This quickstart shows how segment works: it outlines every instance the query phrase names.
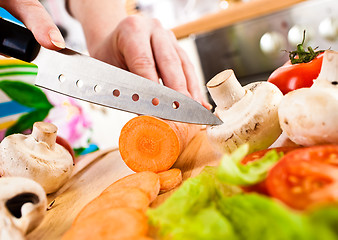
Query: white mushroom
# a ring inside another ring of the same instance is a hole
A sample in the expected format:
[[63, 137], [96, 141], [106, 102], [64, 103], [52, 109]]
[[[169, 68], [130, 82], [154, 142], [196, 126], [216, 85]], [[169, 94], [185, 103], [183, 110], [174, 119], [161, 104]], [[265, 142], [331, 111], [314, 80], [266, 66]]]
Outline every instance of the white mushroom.
[[42, 187], [34, 181], [30, 179], [18, 177], [2, 177], [0, 180], [0, 187], [1, 191], [0, 200], [0, 240], [21, 240], [26, 238], [24, 236], [38, 226], [44, 218], [46, 212], [47, 202], [46, 195]]
[[14, 134], [7, 137], [0, 143], [0, 169], [2, 170], [3, 176], [20, 176], [30, 178], [38, 182], [43, 187], [47, 194], [54, 192], [60, 188], [70, 177], [73, 167], [73, 159], [70, 153], [62, 146], [56, 143], [57, 131], [57, 127], [51, 123], [41, 122], [36, 122], [33, 127], [32, 135]]
[[228, 153], [233, 151], [243, 144], [248, 143], [250, 147], [250, 152], [267, 148], [276, 140], [281, 133], [278, 118], [277, 109], [283, 95], [279, 89], [274, 85], [265, 81], [252, 83], [242, 87], [236, 78], [233, 70], [225, 70], [214, 77], [207, 83], [207, 87], [211, 95], [217, 106], [214, 113], [224, 122], [222, 125], [207, 127], [207, 136], [211, 143], [224, 153]]
[[319, 144], [323, 144], [338, 143], [338, 52], [330, 51], [326, 51], [323, 57], [323, 61], [321, 71], [318, 77], [311, 88], [304, 88], [292, 91], [284, 96], [278, 111], [280, 124], [282, 129], [292, 141], [299, 145], [308, 146]]

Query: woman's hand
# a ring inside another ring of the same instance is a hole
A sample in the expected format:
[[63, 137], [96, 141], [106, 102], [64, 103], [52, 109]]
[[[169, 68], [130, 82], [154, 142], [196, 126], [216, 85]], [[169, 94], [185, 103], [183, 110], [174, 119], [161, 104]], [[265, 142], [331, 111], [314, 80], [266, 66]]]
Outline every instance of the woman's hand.
[[117, 25], [115, 29], [100, 42], [92, 41], [88, 45], [89, 52], [93, 57], [127, 70], [151, 80], [157, 82], [161, 79], [164, 85], [191, 97], [209, 109], [209, 104], [203, 98], [198, 83], [194, 68], [187, 55], [179, 45], [174, 35], [171, 31], [164, 29], [161, 25], [159, 21], [141, 16], [134, 15], [126, 17]]
[[19, 20], [23, 22], [26, 27], [31, 30], [34, 36], [39, 43], [39, 44], [48, 49], [57, 50], [65, 48], [65, 42], [59, 30], [45, 9], [38, 0], [0, 0], [0, 7], [2, 7], [12, 14], [15, 17]]

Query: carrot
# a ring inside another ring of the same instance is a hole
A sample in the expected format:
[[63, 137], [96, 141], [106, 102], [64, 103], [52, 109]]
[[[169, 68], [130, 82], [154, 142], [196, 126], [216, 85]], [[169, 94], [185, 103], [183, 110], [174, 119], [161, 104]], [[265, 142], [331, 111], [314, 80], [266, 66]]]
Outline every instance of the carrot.
[[102, 193], [103, 194], [107, 192], [114, 191], [118, 188], [138, 188], [145, 192], [146, 193], [148, 197], [150, 202], [152, 202], [156, 198], [159, 193], [160, 189], [160, 183], [159, 176], [155, 173], [147, 171], [143, 172], [140, 172], [132, 174], [118, 180], [105, 189]]
[[153, 240], [153, 238], [145, 236], [136, 236], [134, 237], [129, 237], [121, 239], [119, 240]]
[[112, 191], [106, 192], [94, 199], [83, 208], [74, 220], [73, 225], [97, 211], [111, 208], [115, 208], [128, 207], [136, 209], [145, 212], [150, 204], [150, 200], [148, 196], [145, 192], [138, 188], [125, 187], [127, 188], [117, 188]]
[[148, 116], [138, 116], [128, 121], [121, 130], [119, 141], [119, 150], [122, 158], [129, 168], [136, 172], [145, 171], [160, 172], [168, 170], [174, 163], [196, 133], [201, 128], [197, 125], [160, 120], [159, 118]]
[[98, 211], [79, 221], [70, 228], [63, 237], [62, 240], [90, 240], [102, 240], [106, 239], [113, 240], [120, 240], [126, 238], [133, 238], [138, 239], [136, 237], [146, 236], [148, 229], [148, 224], [146, 215], [142, 212], [132, 208], [112, 208], [108, 209], [105, 209]]
[[162, 172], [158, 173], [160, 180], [160, 192], [163, 193], [169, 191], [173, 189], [182, 183], [182, 177], [181, 170], [176, 168], [175, 168]]

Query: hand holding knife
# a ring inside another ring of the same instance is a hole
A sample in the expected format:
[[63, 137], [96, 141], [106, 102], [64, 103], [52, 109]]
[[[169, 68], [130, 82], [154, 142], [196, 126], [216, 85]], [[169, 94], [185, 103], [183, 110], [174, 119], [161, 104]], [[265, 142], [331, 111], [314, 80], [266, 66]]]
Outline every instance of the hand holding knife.
[[36, 85], [42, 87], [76, 98], [84, 100], [101, 105], [118, 109], [139, 114], [151, 115], [170, 120], [201, 124], [219, 124], [223, 122], [200, 104], [188, 97], [171, 89], [129, 72], [66, 48], [59, 51], [54, 51], [43, 48], [36, 42], [31, 32], [25, 28], [2, 19], [0, 21], [0, 52], [6, 55], [14, 57], [25, 61], [35, 63], [38, 67], [38, 73], [36, 81]]

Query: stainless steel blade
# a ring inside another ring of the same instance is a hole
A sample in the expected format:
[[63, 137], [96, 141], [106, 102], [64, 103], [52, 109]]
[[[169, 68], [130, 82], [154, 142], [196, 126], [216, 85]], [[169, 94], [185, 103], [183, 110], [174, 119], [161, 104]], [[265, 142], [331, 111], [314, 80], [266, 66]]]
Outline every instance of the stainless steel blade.
[[196, 101], [184, 95], [164, 86], [121, 69], [97, 60], [69, 49], [65, 49], [57, 52], [41, 48], [39, 55], [33, 62], [38, 66], [38, 73], [35, 85], [69, 96], [104, 106], [126, 111], [143, 115], [150, 115], [170, 120], [199, 124], [217, 125], [222, 123], [222, 121]]

